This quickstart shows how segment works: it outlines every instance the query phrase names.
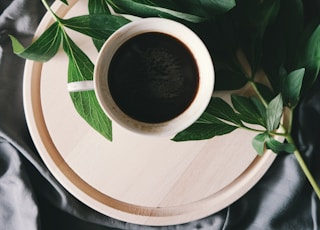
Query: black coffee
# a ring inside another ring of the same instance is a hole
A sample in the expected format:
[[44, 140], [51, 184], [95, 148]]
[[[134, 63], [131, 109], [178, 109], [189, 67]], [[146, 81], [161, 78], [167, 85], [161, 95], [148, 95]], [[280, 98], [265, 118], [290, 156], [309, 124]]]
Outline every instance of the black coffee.
[[150, 32], [144, 34], [138, 35], [125, 42], [118, 50], [115, 54], [110, 65], [108, 82], [111, 94], [114, 100], [122, 111], [131, 117], [139, 121], [150, 123], [158, 123], [170, 120], [183, 112], [190, 104], [193, 100], [198, 89], [199, 80], [198, 73], [198, 69], [194, 59], [188, 48], [182, 43], [173, 37], [165, 34], [154, 32]]

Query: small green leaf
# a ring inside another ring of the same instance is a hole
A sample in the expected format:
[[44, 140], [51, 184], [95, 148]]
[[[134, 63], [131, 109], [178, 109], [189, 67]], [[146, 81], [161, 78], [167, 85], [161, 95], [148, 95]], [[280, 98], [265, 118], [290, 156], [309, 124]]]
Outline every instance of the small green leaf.
[[172, 19], [180, 19], [196, 23], [200, 22], [205, 20], [205, 18], [190, 14], [165, 8], [152, 5], [147, 5], [145, 1], [144, 0], [142, 4], [140, 1], [114, 0], [107, 0], [107, 1], [112, 8], [118, 13], [122, 13], [135, 15], [141, 17], [162, 17]]
[[215, 136], [217, 136], [227, 134], [237, 129], [237, 127], [232, 125], [227, 124], [216, 118], [210, 114], [209, 114], [205, 112], [199, 119], [199, 120], [183, 131], [177, 134], [172, 140], [177, 141], [200, 140], [209, 139]]
[[69, 28], [96, 39], [105, 40], [113, 33], [118, 29], [124, 25], [130, 22], [129, 20], [121, 16], [117, 16], [105, 14], [94, 14], [92, 15], [84, 15], [75, 17], [68, 19], [61, 19], [62, 24]]
[[265, 131], [264, 133], [261, 133], [255, 136], [252, 141], [252, 145], [258, 154], [258, 155], [262, 155], [264, 153], [266, 145], [265, 146], [266, 140], [266, 139], [268, 135]]
[[281, 94], [280, 94], [274, 98], [268, 105], [266, 112], [267, 125], [267, 129], [268, 131], [272, 131], [278, 128], [281, 118], [281, 116], [283, 112], [283, 102]]
[[288, 74], [283, 76], [282, 83], [283, 81], [282, 88], [282, 93], [284, 104], [290, 107], [291, 108], [295, 107], [298, 102], [300, 95], [303, 79], [305, 72], [305, 70], [306, 69], [303, 68], [293, 71]]
[[25, 48], [23, 46], [15, 37], [11, 36], [10, 36], [12, 43], [14, 53], [21, 57], [26, 59], [30, 59], [35, 61], [44, 62], [50, 60], [57, 52], [61, 44], [62, 33], [58, 23], [56, 22], [55, 22], [36, 40], [32, 43], [29, 47]]
[[228, 121], [240, 126], [243, 126], [238, 114], [234, 112], [233, 108], [226, 102], [222, 99], [218, 97], [212, 97], [210, 102], [207, 108], [207, 112], [218, 118]]
[[68, 82], [82, 81], [87, 80], [92, 80], [93, 78], [93, 72], [94, 66], [90, 59], [87, 56], [73, 41], [70, 37], [66, 35], [63, 40], [63, 48], [68, 56], [69, 58], [68, 78]]
[[[112, 132], [111, 121], [105, 114], [102, 110], [96, 98], [94, 91], [86, 91], [82, 92], [78, 92], [70, 93], [73, 102], [76, 109], [81, 116], [96, 130], [105, 137], [110, 140], [112, 140]], [[90, 59], [86, 55], [66, 34], [63, 40], [63, 47], [69, 59], [68, 72], [68, 82], [82, 81], [85, 80], [93, 80], [93, 74], [94, 66]]]
[[292, 153], [295, 151], [295, 147], [292, 144], [279, 142], [280, 141], [275, 140], [272, 136], [268, 135], [266, 138], [266, 147], [271, 150], [275, 153], [279, 154], [279, 153], [283, 152]]
[[231, 95], [231, 100], [234, 107], [240, 114], [240, 117], [244, 122], [252, 124], [257, 124], [262, 126], [265, 127], [265, 117], [261, 114], [259, 109], [256, 106], [251, 99], [243, 96], [235, 95]]

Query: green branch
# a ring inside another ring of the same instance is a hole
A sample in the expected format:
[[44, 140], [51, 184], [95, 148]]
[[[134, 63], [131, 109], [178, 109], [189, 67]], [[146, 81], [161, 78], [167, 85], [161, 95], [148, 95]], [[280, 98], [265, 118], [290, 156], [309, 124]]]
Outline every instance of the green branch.
[[297, 148], [291, 135], [289, 133], [286, 137], [287, 142], [295, 146], [295, 149], [294, 154], [300, 166], [308, 180], [316, 194], [319, 200], [320, 198], [320, 189], [311, 173], [302, 156], [300, 152]]

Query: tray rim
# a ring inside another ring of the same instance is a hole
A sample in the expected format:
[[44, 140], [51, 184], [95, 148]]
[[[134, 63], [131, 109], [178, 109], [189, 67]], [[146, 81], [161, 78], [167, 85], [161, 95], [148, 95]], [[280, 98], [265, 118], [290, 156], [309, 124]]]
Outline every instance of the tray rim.
[[[27, 60], [25, 66], [23, 88], [23, 100], [27, 124], [32, 138], [39, 153], [42, 159], [49, 170], [61, 185], [69, 192], [84, 204], [103, 214], [120, 220], [138, 224], [157, 226], [179, 224], [188, 222], [202, 218], [215, 213], [221, 210], [236, 201], [255, 185], [270, 167], [276, 157], [270, 150], [266, 151], [263, 156], [257, 156], [247, 169], [237, 178], [230, 184], [218, 192], [202, 200], [192, 203], [176, 207], [164, 207], [166, 208], [137, 206], [120, 201], [101, 193], [88, 184], [73, 171], [60, 155], [53, 142], [46, 127], [41, 107], [40, 90], [34, 85], [40, 82], [41, 76], [42, 63]], [[56, 0], [52, 7], [55, 12], [62, 16], [68, 12], [79, 0], [69, 0], [69, 7]], [[47, 12], [38, 27], [34, 37], [40, 34], [53, 21]], [[89, 192], [94, 190], [98, 193], [96, 197], [92, 197]], [[58, 153], [58, 157], [51, 155], [55, 152]], [[74, 176], [78, 178], [75, 184]]]

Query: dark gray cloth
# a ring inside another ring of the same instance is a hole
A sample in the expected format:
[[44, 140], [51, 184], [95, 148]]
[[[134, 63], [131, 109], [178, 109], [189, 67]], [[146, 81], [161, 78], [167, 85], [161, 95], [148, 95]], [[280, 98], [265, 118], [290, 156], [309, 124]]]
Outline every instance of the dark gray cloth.
[[[22, 100], [22, 80], [25, 61], [12, 53], [12, 47], [7, 35], [12, 34], [25, 44], [29, 43], [37, 25], [45, 12], [39, 0], [1, 0], [0, 6], [0, 109], [0, 229], [6, 230], [61, 229], [86, 229], [90, 230], [119, 229], [226, 229], [250, 229], [254, 230], [279, 229], [297, 230], [304, 229], [320, 229], [320, 202], [302, 173], [293, 155], [281, 154], [258, 184], [244, 196], [232, 205], [217, 213], [200, 220], [180, 225], [159, 227], [141, 226], [123, 222], [100, 214], [80, 202], [67, 192], [55, 179], [50, 173], [41, 160], [29, 135], [24, 116]], [[296, 111], [294, 123], [294, 137], [317, 181], [320, 185], [320, 172], [319, 168], [320, 156], [320, 81], [315, 86], [302, 101]]]

